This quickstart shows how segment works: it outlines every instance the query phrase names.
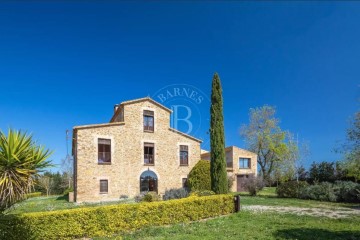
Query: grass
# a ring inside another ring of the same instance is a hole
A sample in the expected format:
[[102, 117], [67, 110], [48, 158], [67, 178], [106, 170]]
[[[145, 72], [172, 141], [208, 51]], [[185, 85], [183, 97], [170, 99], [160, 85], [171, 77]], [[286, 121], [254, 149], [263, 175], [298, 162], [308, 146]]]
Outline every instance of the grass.
[[68, 202], [64, 196], [52, 196], [46, 197], [36, 197], [27, 199], [14, 205], [5, 212], [11, 214], [15, 214], [31, 212], [36, 212], [49, 211], [67, 209], [77, 208], [84, 207], [93, 207], [101, 205], [114, 205], [116, 204], [131, 203], [135, 201], [132, 199], [124, 199], [114, 202], [89, 203], [81, 204], [74, 203]]
[[171, 226], [146, 228], [132, 233], [106, 238], [94, 238], [94, 240], [115, 239], [182, 239], [267, 239], [296, 239], [301, 240], [310, 239], [360, 239], [360, 217], [355, 217], [347, 219], [332, 219], [321, 217], [300, 216], [288, 214], [272, 213], [254, 213], [247, 211], [243, 211], [238, 213], [227, 216], [200, 222], [196, 222], [188, 224], [179, 224]]
[[359, 208], [360, 204], [344, 203], [322, 202], [320, 201], [291, 198], [277, 198], [276, 191], [275, 193], [276, 187], [266, 187], [260, 191], [256, 197], [252, 197], [246, 192], [240, 192], [234, 194], [240, 194], [241, 198], [241, 205], [255, 205], [274, 206], [295, 207], [312, 208], [316, 207], [317, 208], [328, 208], [333, 209], [341, 207], [355, 208]]
[[[311, 239], [360, 239], [360, 216], [352, 216], [351, 218], [333, 219], [323, 217], [303, 216], [288, 214], [271, 212], [252, 212], [244, 210], [238, 213], [205, 221], [195, 222], [187, 224], [179, 224], [170, 226], [154, 227], [146, 228], [132, 233], [128, 233], [108, 238], [93, 238], [97, 240], [110, 239], [222, 239], [296, 239], [300, 240]], [[245, 193], [234, 193], [241, 195], [241, 202], [242, 206], [251, 205], [278, 206], [284, 206], [310, 208], [305, 211], [312, 211], [312, 208], [323, 208], [327, 212], [340, 207], [359, 208], [359, 204], [336, 203], [322, 202], [317, 201], [285, 198], [276, 198], [275, 188], [264, 188], [256, 197], [252, 197]], [[134, 202], [132, 199], [122, 200], [118, 202], [108, 202], [97, 204], [82, 204], [70, 203], [62, 196], [52, 196], [50, 197], [39, 197], [31, 198], [17, 204], [7, 212], [11, 214], [29, 212], [48, 211], [74, 208]]]
[[[359, 208], [360, 205], [351, 204], [345, 203], [337, 203], [323, 202], [311, 200], [294, 199], [286, 198], [276, 198], [275, 188], [271, 187], [267, 187], [260, 191], [257, 197], [252, 197], [248, 195], [250, 194], [244, 192], [236, 193], [241, 195], [241, 205], [253, 205], [276, 206], [285, 206], [306, 207], [311, 208], [313, 207], [334, 209], [340, 207]], [[135, 201], [132, 199], [125, 199], [115, 202], [107, 202], [87, 204], [80, 204], [72, 203], [68, 202], [64, 196], [52, 196], [48, 197], [34, 197], [18, 203], [14, 205], [11, 209], [7, 210], [7, 213], [12, 214], [31, 212], [51, 211], [56, 210], [69, 209], [83, 207], [89, 207], [103, 205], [112, 205], [122, 203], [131, 203]]]

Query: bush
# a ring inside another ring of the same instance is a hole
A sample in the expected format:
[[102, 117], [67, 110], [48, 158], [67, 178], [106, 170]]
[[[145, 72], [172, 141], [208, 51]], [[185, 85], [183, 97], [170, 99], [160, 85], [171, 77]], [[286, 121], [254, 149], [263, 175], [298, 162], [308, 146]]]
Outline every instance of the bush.
[[26, 194], [26, 198], [25, 196], [26, 199], [36, 197], [42, 196], [40, 195], [43, 193], [39, 192], [34, 192]]
[[136, 230], [143, 227], [166, 225], [193, 221], [228, 214], [234, 212], [234, 204], [232, 195], [216, 195], [198, 198], [197, 197], [166, 201], [136, 204], [125, 204], [95, 207], [61, 210], [49, 212], [42, 212], [28, 213], [16, 215], [7, 215], [2, 217], [9, 232], [0, 232], [0, 239], [5, 239], [9, 240], [16, 239], [72, 239], [87, 238], [99, 236], [110, 236], [116, 233], [122, 233]]
[[258, 191], [262, 190], [264, 186], [264, 183], [262, 179], [263, 178], [257, 177], [251, 175], [247, 178], [245, 178], [244, 183], [244, 188], [249, 192], [251, 196], [256, 196], [258, 192]]
[[68, 195], [69, 193], [74, 191], [73, 188], [68, 188], [64, 190], [63, 195]]
[[336, 181], [334, 185], [334, 190], [335, 194], [337, 197], [337, 201], [340, 202], [360, 202], [360, 195], [359, 197], [360, 189], [360, 184], [355, 183], [350, 181]]
[[146, 192], [141, 192], [141, 193], [135, 196], [134, 198], [135, 202], [139, 202], [143, 201], [144, 196], [148, 193]]
[[235, 178], [234, 176], [228, 176], [228, 191], [231, 192], [232, 188]]
[[334, 191], [334, 189], [333, 184], [332, 184], [328, 182], [323, 182], [315, 185], [311, 185], [304, 188], [300, 191], [300, 198], [307, 199], [308, 199], [323, 201], [337, 202], [337, 197]]
[[155, 192], [147, 192], [144, 196], [142, 200], [142, 201], [147, 202], [151, 202], [160, 201], [161, 199], [159, 195]]
[[129, 198], [128, 195], [122, 194], [121, 196], [120, 194], [120, 199], [128, 199]]
[[190, 191], [194, 191], [211, 190], [210, 166], [210, 161], [204, 160], [200, 160], [192, 169], [189, 174], [188, 177], [187, 183]]
[[194, 191], [190, 193], [190, 196], [194, 196], [198, 197], [207, 196], [215, 195], [216, 193], [210, 190], [205, 190], [201, 191]]
[[146, 191], [142, 192], [134, 198], [135, 202], [152, 202], [161, 200], [160, 196], [155, 192], [144, 192]]
[[184, 188], [180, 188], [178, 189], [174, 189], [166, 190], [164, 195], [163, 198], [164, 200], [179, 199], [188, 197], [189, 195], [188, 191]]
[[308, 184], [308, 183], [304, 181], [290, 181], [288, 182], [282, 183], [281, 185], [276, 188], [276, 192], [278, 196], [278, 197], [289, 198], [297, 198], [300, 196], [300, 192], [309, 185]]

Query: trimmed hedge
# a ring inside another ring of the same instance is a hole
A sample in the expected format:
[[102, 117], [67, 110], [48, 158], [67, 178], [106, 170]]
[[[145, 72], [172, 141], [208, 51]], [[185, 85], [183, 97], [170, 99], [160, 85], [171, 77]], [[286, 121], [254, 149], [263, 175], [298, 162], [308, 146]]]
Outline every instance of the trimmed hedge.
[[26, 199], [36, 197], [40, 197], [42, 194], [42, 192], [34, 192], [26, 194], [26, 198], [25, 196]]
[[86, 208], [63, 210], [48, 212], [27, 213], [16, 215], [7, 215], [2, 218], [6, 221], [7, 234], [0, 230], [0, 239], [4, 237], [9, 240], [14, 239], [71, 239], [85, 237], [106, 236], [110, 236], [116, 233], [131, 231], [147, 226], [154, 226], [172, 224], [193, 221], [216, 216], [228, 214], [234, 212], [234, 203], [232, 195], [214, 195], [216, 196], [196, 197], [157, 202], [133, 204], [126, 204]]
[[210, 161], [206, 160], [200, 160], [192, 169], [188, 175], [187, 186], [188, 186], [190, 191], [200, 191], [207, 190], [211, 191], [211, 186], [210, 165]]

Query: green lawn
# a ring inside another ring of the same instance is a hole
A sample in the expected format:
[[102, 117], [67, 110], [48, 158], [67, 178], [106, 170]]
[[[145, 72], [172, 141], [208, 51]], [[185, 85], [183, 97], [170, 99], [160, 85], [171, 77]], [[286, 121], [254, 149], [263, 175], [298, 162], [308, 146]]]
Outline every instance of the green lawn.
[[[146, 228], [135, 232], [117, 236], [110, 238], [94, 238], [98, 240], [103, 239], [210, 239], [305, 239], [347, 239], [351, 240], [360, 239], [360, 216], [353, 216], [348, 218], [336, 219], [332, 219], [324, 217], [302, 216], [291, 214], [284, 214], [272, 212], [252, 212], [244, 210], [239, 213], [208, 220], [186, 224], [179, 224], [171, 226], [155, 227]], [[310, 200], [276, 198], [275, 188], [264, 188], [257, 197], [252, 197], [245, 193], [240, 193], [241, 197], [241, 204], [244, 206], [256, 205], [273, 206], [285, 206], [311, 208], [320, 208], [335, 209], [341, 207], [356, 208], [360, 210], [360, 204], [351, 204], [322, 202]], [[110, 202], [99, 204], [80, 204], [70, 203], [62, 196], [53, 196], [49, 197], [41, 197], [31, 198], [17, 204], [7, 212], [14, 214], [27, 212], [48, 211], [73, 208], [115, 204], [124, 203], [134, 203], [133, 199], [122, 200], [117, 202]]]
[[[337, 203], [323, 202], [311, 200], [294, 199], [284, 198], [276, 198], [275, 188], [264, 188], [258, 195], [257, 197], [252, 197], [247, 193], [234, 193], [241, 195], [241, 205], [253, 205], [276, 206], [285, 206], [308, 207], [328, 208], [349, 207], [360, 207], [360, 205], [341, 203]], [[16, 204], [10, 209], [7, 212], [11, 214], [15, 214], [29, 212], [51, 211], [56, 210], [76, 208], [83, 207], [89, 207], [103, 205], [111, 205], [125, 203], [132, 203], [135, 201], [132, 199], [125, 199], [115, 202], [107, 202], [95, 204], [82, 204], [70, 203], [62, 196], [52, 196], [48, 197], [37, 197], [28, 199], [22, 202]]]
[[92, 204], [80, 204], [72, 203], [68, 202], [64, 196], [51, 196], [47, 197], [43, 196], [44, 197], [38, 197], [30, 198], [24, 201], [18, 203], [8, 210], [7, 209], [7, 213], [12, 214], [24, 213], [29, 212], [34, 212], [51, 211], [56, 210], [69, 209], [83, 207], [90, 207], [102, 205], [110, 205], [128, 203], [132, 203], [135, 201], [132, 199], [126, 199], [120, 200], [116, 202], [107, 202]]
[[95, 240], [114, 239], [202, 239], [296, 239], [300, 240], [315, 239], [347, 239], [351, 240], [360, 239], [360, 217], [356, 217], [345, 219], [332, 219], [321, 217], [300, 216], [288, 214], [270, 213], [254, 213], [247, 211], [242, 212], [223, 217], [219, 217], [215, 219], [187, 224], [179, 224], [171, 226], [146, 228], [132, 233], [110, 238], [94, 238]]

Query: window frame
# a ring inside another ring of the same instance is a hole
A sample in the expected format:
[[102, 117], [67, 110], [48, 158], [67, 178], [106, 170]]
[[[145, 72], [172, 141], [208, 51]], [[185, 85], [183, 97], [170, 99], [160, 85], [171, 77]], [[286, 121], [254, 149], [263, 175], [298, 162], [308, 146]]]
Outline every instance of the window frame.
[[[189, 146], [187, 145], [179, 145], [179, 154], [180, 166], [188, 166], [189, 164]], [[183, 157], [182, 153], [183, 153], [186, 152], [186, 158], [184, 161]]]
[[[110, 165], [112, 162], [112, 157], [111, 148], [112, 150], [111, 143], [111, 139], [103, 138], [99, 138], [97, 139], [98, 144], [97, 153], [97, 163], [100, 165]], [[103, 149], [101, 149], [100, 145], [109, 146], [109, 151], [104, 151], [100, 152], [100, 150], [104, 150], [105, 150], [105, 146]], [[99, 155], [102, 153], [103, 156], [105, 156], [105, 160], [101, 162]], [[110, 154], [109, 155], [109, 161], [106, 160], [106, 153]], [[100, 143], [100, 141], [107, 141], [110, 143]]]
[[[143, 147], [143, 162], [145, 166], [154, 166], [155, 164], [155, 144], [150, 142], [144, 142]], [[146, 149], [144, 148], [152, 148], [152, 154], [148, 153], [146, 153]], [[149, 160], [147, 163], [145, 160], [145, 159], [149, 159]], [[148, 155], [148, 158], [145, 157], [145, 155]], [[151, 159], [150, 156], [152, 156], [152, 160], [150, 160]]]
[[[108, 179], [100, 179], [99, 184], [100, 184], [99, 187], [99, 193], [102, 194], [108, 194], [109, 190], [109, 186], [108, 182], [109, 183]], [[106, 184], [106, 191], [102, 191], [102, 182], [105, 182]]]
[[[146, 132], [154, 132], [155, 126], [155, 124], [154, 111], [150, 110], [143, 110], [143, 131]], [[150, 121], [148, 120], [151, 119], [152, 119], [152, 126], [149, 126]]]
[[182, 188], [187, 188], [187, 184], [188, 178], [182, 178]]
[[[238, 160], [239, 168], [240, 169], [251, 169], [251, 158], [249, 158], [239, 157], [239, 162]], [[247, 167], [245, 167], [244, 162], [241, 165], [241, 161], [243, 161], [244, 161], [247, 160]], [[242, 166], [243, 165], [243, 168]]]

